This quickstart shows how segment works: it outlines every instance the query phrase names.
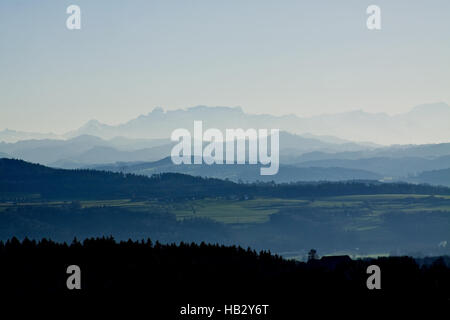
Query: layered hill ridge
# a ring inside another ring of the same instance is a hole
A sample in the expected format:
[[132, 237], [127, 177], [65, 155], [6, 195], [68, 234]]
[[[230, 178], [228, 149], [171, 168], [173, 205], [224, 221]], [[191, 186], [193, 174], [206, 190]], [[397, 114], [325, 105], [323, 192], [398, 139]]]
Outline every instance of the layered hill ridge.
[[190, 175], [175, 173], [164, 173], [147, 176], [95, 170], [76, 170], [56, 169], [26, 162], [21, 160], [5, 159], [0, 159], [0, 193], [5, 195], [12, 194], [38, 194], [45, 199], [75, 199], [79, 198], [94, 199], [131, 198], [141, 197], [150, 198], [183, 198], [181, 199], [227, 196], [241, 196], [245, 195], [254, 196], [269, 196], [285, 198], [296, 197], [347, 195], [356, 194], [376, 194], [380, 193], [393, 194], [450, 194], [450, 188], [438, 187], [400, 183], [381, 183], [374, 181], [323, 182], [288, 184], [275, 184], [271, 183], [253, 184], [243, 184], [219, 179], [196, 177]]
[[341, 113], [320, 115], [309, 117], [302, 117], [292, 114], [281, 116], [245, 113], [241, 107], [217, 107], [199, 106], [183, 109], [165, 111], [161, 108], [156, 108], [151, 112], [118, 125], [110, 125], [104, 124], [97, 120], [91, 120], [79, 128], [63, 135], [30, 133], [10, 130], [0, 131], [0, 141], [13, 142], [26, 139], [61, 138], [71, 138], [82, 135], [92, 135], [107, 139], [117, 137], [153, 139], [168, 139], [173, 130], [179, 128], [186, 128], [191, 130], [195, 120], [203, 120], [205, 128], [211, 127], [222, 130], [229, 128], [275, 128], [292, 133], [304, 135], [310, 134], [327, 137], [331, 136], [341, 140], [356, 141], [366, 141], [374, 143], [387, 145], [398, 144], [424, 144], [448, 142], [450, 134], [450, 127], [447, 123], [450, 119], [450, 106], [443, 102], [415, 106], [410, 112], [394, 115], [390, 115], [383, 113], [370, 113], [360, 110]]

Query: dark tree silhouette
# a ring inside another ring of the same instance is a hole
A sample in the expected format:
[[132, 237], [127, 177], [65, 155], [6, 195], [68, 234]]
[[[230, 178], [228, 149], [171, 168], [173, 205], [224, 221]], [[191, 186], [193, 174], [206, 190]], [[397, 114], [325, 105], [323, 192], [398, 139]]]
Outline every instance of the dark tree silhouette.
[[308, 253], [308, 261], [318, 260], [316, 259], [318, 259], [317, 251], [315, 249], [311, 249]]

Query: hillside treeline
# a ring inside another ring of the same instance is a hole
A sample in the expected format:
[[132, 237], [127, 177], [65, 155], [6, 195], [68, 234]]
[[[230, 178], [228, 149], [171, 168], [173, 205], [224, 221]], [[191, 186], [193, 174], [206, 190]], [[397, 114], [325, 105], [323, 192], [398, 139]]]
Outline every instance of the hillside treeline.
[[0, 159], [0, 195], [3, 200], [15, 200], [20, 199], [20, 195], [33, 194], [45, 199], [100, 199], [137, 198], [169, 200], [200, 199], [210, 197], [239, 198], [246, 197], [265, 196], [285, 198], [298, 198], [305, 197], [309, 198], [331, 196], [377, 194], [437, 194], [446, 195], [450, 194], [450, 188], [402, 183], [381, 183], [373, 181], [364, 181], [300, 183], [281, 184], [269, 183], [263, 183], [241, 184], [217, 179], [197, 177], [174, 173], [163, 173], [148, 177], [135, 175], [92, 170], [73, 170], [55, 169], [18, 160]]
[[[445, 303], [450, 297], [450, 270], [443, 258], [433, 259], [431, 264], [419, 266], [414, 259], [406, 257], [394, 257], [359, 260], [352, 260], [346, 256], [328, 257], [319, 259], [315, 256], [305, 263], [286, 260], [265, 251], [259, 252], [234, 246], [225, 246], [201, 243], [195, 244], [164, 245], [150, 240], [117, 242], [112, 238], [87, 239], [81, 243], [75, 240], [70, 244], [58, 243], [48, 240], [35, 241], [25, 240], [21, 242], [14, 238], [5, 242], [0, 242], [0, 289], [2, 294], [23, 299], [37, 297], [48, 299], [63, 298], [72, 301], [97, 301], [101, 299], [125, 301], [138, 299], [146, 301], [146, 306], [155, 309], [164, 305], [169, 307], [165, 318], [172, 319], [177, 305], [191, 303], [269, 303], [276, 312], [294, 312], [299, 304], [336, 302], [357, 304], [367, 302], [371, 304], [394, 302], [424, 302]], [[381, 290], [368, 290], [366, 285], [368, 265], [378, 265], [381, 270]], [[68, 290], [66, 284], [68, 276], [66, 270], [69, 265], [78, 265], [81, 270], [81, 290]]]

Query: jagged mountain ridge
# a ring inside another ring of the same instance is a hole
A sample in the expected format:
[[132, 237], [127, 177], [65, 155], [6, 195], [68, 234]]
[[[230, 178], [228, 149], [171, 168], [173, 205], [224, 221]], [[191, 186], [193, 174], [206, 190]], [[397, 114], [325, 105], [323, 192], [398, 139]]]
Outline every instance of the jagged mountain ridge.
[[309, 117], [302, 117], [292, 114], [281, 116], [277, 116], [266, 114], [253, 114], [245, 113], [241, 107], [215, 107], [199, 106], [183, 109], [165, 111], [161, 108], [156, 108], [149, 113], [118, 125], [110, 125], [102, 123], [97, 120], [91, 120], [79, 128], [62, 135], [58, 135], [51, 133], [39, 133], [23, 132], [6, 129], [0, 132], [0, 141], [9, 142], [31, 139], [68, 139], [83, 135], [91, 135], [107, 139], [119, 137], [137, 139], [168, 139], [173, 130], [179, 128], [193, 129], [193, 121], [202, 120], [205, 128], [217, 128], [221, 130], [228, 128], [275, 128], [288, 132], [301, 135], [305, 137], [338, 144], [353, 141], [359, 141], [364, 145], [374, 147], [373, 143], [386, 145], [399, 144], [424, 144], [448, 142], [450, 134], [450, 106], [442, 102], [416, 106], [408, 112], [395, 115], [389, 115], [385, 113], [368, 113], [361, 110], [341, 113], [320, 115]]
[[94, 120], [90, 121], [79, 129], [65, 135], [71, 137], [83, 134], [93, 135], [108, 139], [117, 136], [121, 136], [133, 138], [168, 138], [175, 128], [185, 128], [192, 130], [194, 120], [203, 120], [205, 130], [210, 127], [222, 130], [229, 128], [277, 128], [281, 130], [297, 134], [312, 134], [316, 136], [331, 136], [350, 141], [368, 141], [384, 145], [399, 144], [422, 144], [447, 142], [450, 135], [450, 106], [445, 103], [436, 103], [417, 106], [409, 112], [392, 116], [384, 113], [371, 114], [360, 110], [335, 114], [329, 114], [303, 118], [292, 114], [283, 116], [276, 116], [265, 114], [247, 114], [239, 107], [214, 107], [200, 106], [183, 109], [165, 111], [161, 108], [156, 108], [149, 114], [140, 116], [125, 123], [114, 126], [106, 125]]

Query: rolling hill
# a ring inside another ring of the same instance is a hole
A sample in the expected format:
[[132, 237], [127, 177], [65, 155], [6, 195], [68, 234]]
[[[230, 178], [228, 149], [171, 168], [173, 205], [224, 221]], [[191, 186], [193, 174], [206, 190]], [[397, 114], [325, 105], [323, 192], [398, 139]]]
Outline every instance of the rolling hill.
[[379, 157], [355, 159], [332, 159], [316, 160], [304, 161], [295, 165], [299, 167], [339, 167], [343, 168], [365, 170], [373, 172], [384, 177], [393, 177], [397, 179], [401, 179], [414, 174], [424, 171], [440, 169], [450, 168], [450, 154], [433, 159], [429, 159], [416, 157], [405, 157], [397, 158]]
[[422, 172], [408, 179], [409, 181], [419, 183], [425, 183], [435, 185], [439, 185], [446, 186], [450, 187], [450, 168], [446, 168], [448, 169], [436, 170]]
[[[169, 156], [172, 147], [175, 143], [167, 139], [133, 139], [122, 137], [117, 137], [107, 140], [92, 135], [82, 135], [66, 140], [26, 140], [13, 143], [0, 143], [0, 151], [19, 159], [64, 168], [78, 168], [95, 164], [112, 163], [122, 161], [155, 161]], [[365, 150], [366, 146], [348, 142], [336, 144], [313, 138], [307, 138], [285, 132], [280, 132], [280, 153], [281, 161], [293, 161], [305, 152], [319, 151], [324, 152], [354, 151]]]
[[228, 179], [235, 182], [242, 181], [246, 182], [267, 181], [274, 181], [278, 183], [302, 181], [335, 181], [358, 180], [380, 180], [382, 176], [366, 170], [360, 169], [352, 169], [336, 167], [307, 167], [303, 168], [286, 165], [281, 165], [277, 174], [272, 176], [260, 176], [260, 169], [261, 165], [219, 165], [215, 164], [211, 165], [185, 165], [176, 165], [172, 163], [170, 156], [159, 161], [147, 163], [143, 162], [135, 163], [118, 163], [111, 165], [105, 165], [93, 166], [90, 168], [101, 170], [146, 175], [150, 176], [156, 174], [167, 172], [181, 173], [191, 175], [222, 179]]
[[84, 135], [66, 140], [56, 140], [52, 139], [38, 140], [25, 140], [14, 143], [0, 143], [0, 151], [12, 157], [27, 161], [34, 162], [46, 165], [52, 165], [56, 167], [77, 168], [90, 164], [121, 161], [154, 161], [162, 158], [170, 154], [171, 144], [170, 140], [129, 139], [121, 137], [117, 137], [109, 140], [105, 140], [94, 136]]
[[245, 184], [215, 179], [209, 179], [174, 173], [161, 174], [150, 177], [91, 170], [71, 170], [55, 169], [18, 160], [0, 159], [0, 240], [13, 237], [37, 239], [47, 237], [68, 242], [74, 237], [81, 238], [111, 235], [119, 239], [142, 239], [147, 237], [168, 243], [186, 241], [242, 244], [246, 247], [263, 248], [296, 256], [304, 253], [312, 247], [331, 253], [343, 250], [356, 254], [385, 252], [399, 249], [436, 253], [445, 252], [446, 248], [438, 245], [448, 240], [450, 188], [400, 183], [382, 183], [370, 181], [296, 183], [285, 184], [263, 183]]
[[450, 194], [449, 188], [399, 183], [380, 183], [375, 181], [323, 182], [276, 184], [272, 183], [246, 184], [211, 178], [196, 177], [189, 175], [177, 173], [167, 173], [155, 174], [150, 177], [137, 175], [94, 170], [78, 170], [55, 169], [14, 159], [0, 159], [0, 192], [3, 196], [13, 198], [25, 195], [36, 196], [47, 199], [119, 199], [134, 198], [181, 199], [215, 197], [268, 196], [286, 198], [336, 196], [358, 194]]

